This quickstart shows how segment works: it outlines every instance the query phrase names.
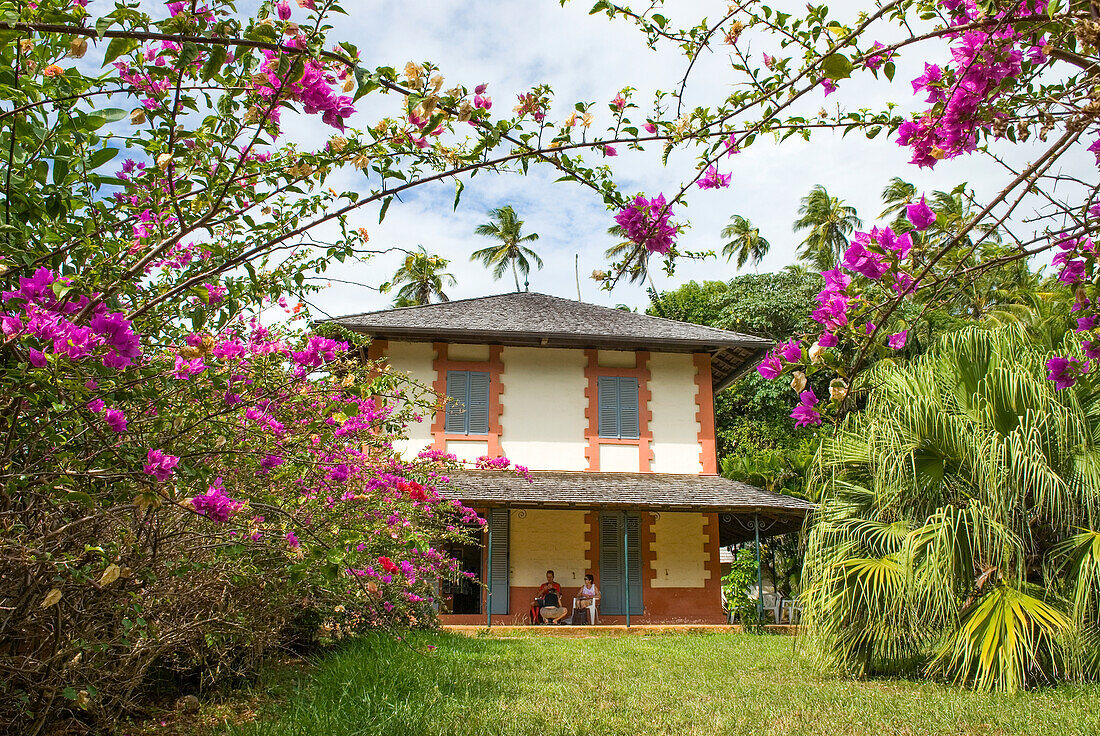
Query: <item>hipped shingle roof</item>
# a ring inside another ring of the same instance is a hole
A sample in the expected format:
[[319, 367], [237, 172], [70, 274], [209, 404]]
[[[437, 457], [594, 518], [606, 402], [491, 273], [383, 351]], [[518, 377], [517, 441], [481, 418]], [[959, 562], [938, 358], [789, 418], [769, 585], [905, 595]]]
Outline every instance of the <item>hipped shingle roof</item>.
[[351, 330], [383, 339], [455, 342], [483, 342], [506, 345], [664, 351], [669, 352], [707, 352], [711, 354], [715, 391], [723, 388], [757, 363], [772, 344], [769, 340], [750, 335], [590, 304], [532, 292], [520, 292], [449, 302], [371, 312], [328, 320]]

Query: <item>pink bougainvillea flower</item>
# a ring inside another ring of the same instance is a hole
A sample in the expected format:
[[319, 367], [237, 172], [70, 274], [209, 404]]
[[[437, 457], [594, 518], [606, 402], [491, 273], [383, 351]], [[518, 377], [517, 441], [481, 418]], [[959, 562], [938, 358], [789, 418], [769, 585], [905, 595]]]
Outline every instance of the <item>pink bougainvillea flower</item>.
[[226, 521], [234, 514], [244, 507], [243, 503], [230, 498], [225, 491], [222, 478], [218, 476], [205, 494], [194, 497], [191, 501], [194, 508], [197, 513], [204, 516], [217, 523], [222, 523]]
[[475, 94], [474, 101], [474, 107], [477, 109], [482, 109], [489, 110], [492, 106], [492, 101], [491, 97], [483, 96], [480, 94]]
[[655, 198], [647, 200], [644, 195], [639, 195], [613, 218], [631, 241], [644, 247], [651, 252], [666, 254], [670, 252], [674, 238], [678, 232], [679, 227], [671, 222], [672, 212], [662, 193]]
[[906, 210], [907, 216], [916, 231], [923, 231], [936, 222], [936, 214], [927, 204], [923, 195], [919, 203], [906, 205]]
[[818, 425], [822, 423], [822, 417], [819, 411], [815, 408], [818, 403], [818, 399], [812, 390], [807, 390], [800, 393], [800, 402], [791, 413], [790, 417], [796, 420], [796, 426], [803, 427], [811, 425]]
[[903, 330], [887, 337], [887, 345], [892, 349], [899, 350], [905, 347], [907, 339], [907, 330]]
[[1096, 157], [1096, 163], [1100, 166], [1100, 136], [1086, 149], [1089, 151], [1094, 153]]
[[839, 341], [835, 334], [828, 332], [823, 332], [818, 339], [817, 344], [821, 347], [825, 348], [838, 346]]
[[763, 53], [763, 62], [766, 68], [770, 69], [769, 70], [774, 68], [775, 58], [766, 53]]
[[613, 145], [608, 144], [603, 146], [603, 151], [606, 156], [616, 156], [617, 152]]
[[705, 176], [697, 182], [700, 189], [724, 188], [729, 186], [733, 174], [721, 175], [717, 172], [716, 165], [711, 165], [706, 171]]
[[826, 78], [821, 81], [821, 85], [822, 85], [825, 91], [825, 96], [828, 96], [837, 90], [837, 86], [833, 80]]
[[646, 131], [651, 134], [656, 134], [657, 130], [656, 126], [651, 122], [646, 122], [643, 127]]
[[770, 380], [777, 378], [782, 372], [782, 364], [780, 358], [770, 353], [757, 367], [758, 373], [764, 378]]
[[618, 93], [612, 100], [610, 104], [614, 107], [621, 112], [625, 107], [627, 102], [622, 93]]
[[286, 532], [286, 540], [290, 548], [294, 549], [298, 549], [300, 546], [300, 542], [296, 535], [292, 532]]
[[315, 0], [297, 0], [297, 3], [300, 8], [307, 9], [315, 9]]
[[280, 19], [285, 21], [290, 19], [291, 15], [291, 8], [286, 0], [283, 0], [277, 4], [277, 9], [278, 15]]
[[1054, 357], [1047, 361], [1046, 366], [1049, 372], [1047, 378], [1055, 383], [1056, 390], [1061, 390], [1073, 386], [1077, 380], [1088, 368], [1087, 362], [1083, 364], [1080, 360], [1074, 358]]
[[105, 423], [116, 433], [121, 433], [126, 431], [128, 422], [123, 412], [119, 410], [111, 408], [106, 410], [104, 418]]
[[147, 461], [143, 468], [144, 473], [153, 477], [160, 482], [165, 482], [174, 474], [175, 468], [179, 461], [178, 457], [170, 455], [166, 455], [162, 450], [156, 449], [149, 449], [147, 453]]
[[780, 355], [789, 363], [796, 363], [800, 361], [802, 357], [802, 349], [798, 341], [792, 338], [786, 343], [779, 345], [777, 349]]
[[480, 83], [475, 88], [475, 95], [482, 95], [487, 89], [489, 83]]

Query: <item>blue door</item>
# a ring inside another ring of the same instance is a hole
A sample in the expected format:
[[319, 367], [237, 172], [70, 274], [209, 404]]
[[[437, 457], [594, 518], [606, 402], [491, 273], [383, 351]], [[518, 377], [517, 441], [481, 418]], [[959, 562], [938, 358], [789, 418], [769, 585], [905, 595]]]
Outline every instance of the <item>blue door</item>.
[[624, 579], [629, 578], [629, 606], [631, 615], [641, 615], [644, 609], [642, 597], [642, 564], [640, 552], [640, 516], [636, 514], [625, 514], [626, 530], [626, 550], [629, 561], [629, 575], [624, 574], [623, 513], [603, 512], [600, 516], [600, 554], [599, 561], [600, 573], [599, 586], [601, 595], [600, 612], [606, 615], [625, 615], [625, 602]]

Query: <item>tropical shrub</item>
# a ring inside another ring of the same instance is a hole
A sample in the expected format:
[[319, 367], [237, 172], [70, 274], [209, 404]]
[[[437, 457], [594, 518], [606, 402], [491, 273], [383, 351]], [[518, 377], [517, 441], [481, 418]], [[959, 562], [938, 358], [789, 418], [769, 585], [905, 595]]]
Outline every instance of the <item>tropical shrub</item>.
[[1100, 394], [1090, 381], [1059, 391], [1046, 378], [1047, 353], [1032, 346], [1020, 327], [990, 329], [970, 327], [944, 337], [932, 351], [908, 364], [879, 364], [867, 376], [874, 387], [863, 413], [849, 416], [821, 448], [820, 506], [809, 532], [803, 578], [807, 649], [826, 662], [861, 675], [927, 673], [980, 688], [1008, 690], [1100, 674], [1097, 667], [1098, 523], [1100, 500]]

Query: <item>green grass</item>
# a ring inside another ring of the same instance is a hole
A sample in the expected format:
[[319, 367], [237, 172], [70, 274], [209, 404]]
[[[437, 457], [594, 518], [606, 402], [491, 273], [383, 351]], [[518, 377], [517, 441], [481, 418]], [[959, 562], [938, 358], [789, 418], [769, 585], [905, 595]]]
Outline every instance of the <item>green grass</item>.
[[470, 638], [444, 633], [422, 633], [401, 642], [379, 636], [363, 638], [320, 660], [282, 704], [256, 721], [221, 731], [234, 736], [469, 735], [540, 735], [731, 734], [860, 736], [968, 734], [1091, 736], [1100, 732], [1100, 685], [1066, 686], [1011, 696], [977, 693], [939, 684], [898, 680], [857, 681], [818, 674], [795, 653], [795, 638], [736, 634], [675, 634], [574, 639], [545, 637]]

